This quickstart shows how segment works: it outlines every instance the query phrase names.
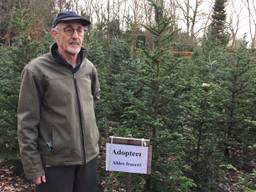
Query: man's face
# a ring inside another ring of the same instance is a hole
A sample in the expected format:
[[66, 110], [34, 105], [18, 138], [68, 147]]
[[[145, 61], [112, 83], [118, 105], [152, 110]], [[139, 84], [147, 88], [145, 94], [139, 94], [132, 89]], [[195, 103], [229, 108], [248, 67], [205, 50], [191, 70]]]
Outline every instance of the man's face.
[[61, 54], [68, 55], [77, 55], [80, 51], [81, 49], [84, 36], [84, 28], [80, 23], [76, 22], [72, 21], [74, 22], [70, 22], [60, 23], [58, 24], [56, 30], [55, 29], [52, 33], [55, 40], [58, 46], [58, 50]]

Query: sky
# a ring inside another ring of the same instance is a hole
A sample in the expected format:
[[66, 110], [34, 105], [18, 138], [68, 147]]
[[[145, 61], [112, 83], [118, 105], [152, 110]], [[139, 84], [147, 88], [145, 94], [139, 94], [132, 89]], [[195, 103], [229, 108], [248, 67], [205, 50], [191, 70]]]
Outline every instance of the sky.
[[[246, 33], [246, 40], [250, 42], [250, 34], [249, 17], [248, 10], [246, 6], [243, 2], [246, 2], [246, 0], [228, 0], [226, 6], [226, 12], [227, 16], [226, 19], [227, 23], [231, 23], [231, 27], [233, 28], [237, 28], [238, 32], [237, 33], [237, 37], [239, 38], [243, 38]], [[203, 0], [203, 2], [199, 9], [200, 11], [204, 13], [204, 15], [207, 15], [211, 12], [214, 4], [214, 0]], [[198, 17], [198, 22], [196, 26], [197, 30], [198, 29], [207, 22], [205, 16], [202, 18]], [[248, 0], [251, 5], [251, 13], [253, 14], [253, 18], [256, 23], [256, 15], [255, 17], [256, 10], [253, 9], [253, 4], [252, 2], [256, 0]], [[252, 20], [252, 26], [251, 28], [253, 33], [255, 33], [255, 26]], [[184, 24], [180, 21], [179, 26], [184, 29]], [[239, 19], [239, 24], [237, 27], [236, 24]], [[189, 2], [192, 2], [196, 0], [193, 0]], [[182, 2], [184, 1], [180, 0], [178, 0]]]
[[[238, 29], [237, 36], [237, 38], [243, 38], [245, 33], [247, 34], [246, 36], [246, 40], [250, 41], [251, 37], [250, 30], [248, 12], [248, 10], [245, 4], [247, 0], [227, 0], [226, 12], [227, 14], [227, 22], [228, 24], [232, 20], [231, 28], [236, 28]], [[209, 14], [211, 13], [214, 2], [214, 0], [200, 0], [203, 2], [202, 3], [199, 8], [200, 13], [201, 17], [199, 16], [198, 15], [196, 26], [196, 31], [204, 26], [206, 22], [210, 23], [211, 22], [207, 19]], [[146, 2], [146, 0], [109, 0], [111, 6], [117, 4], [117, 2], [121, 2], [123, 4], [121, 5], [128, 4], [129, 10], [131, 15], [133, 14], [132, 11], [134, 4], [135, 1], [140, 2]], [[256, 6], [255, 8], [252, 6], [255, 4], [256, 5], [256, 0], [252, 0], [248, 0], [251, 6], [250, 7], [252, 14], [253, 12], [252, 25], [251, 27], [253, 35], [255, 33], [256, 15], [255, 16], [256, 10]], [[85, 6], [86, 2], [92, 1], [98, 5], [101, 5], [102, 3], [103, 7], [102, 11], [105, 15], [107, 11], [106, 8], [107, 0], [81, 0], [81, 1]], [[196, 0], [177, 0], [178, 3], [185, 4], [183, 3], [189, 1], [191, 5], [195, 4]], [[181, 27], [184, 31], [185, 29], [185, 25], [183, 21], [179, 19], [178, 26]], [[169, 4], [173, 2], [175, 0], [164, 0], [165, 3]], [[237, 28], [236, 23], [239, 19], [239, 25]], [[180, 12], [180, 16], [182, 16], [182, 13]], [[253, 4], [253, 1], [255, 1], [255, 3]], [[145, 18], [145, 13], [144, 15], [142, 14]], [[236, 15], [237, 13], [239, 17]]]

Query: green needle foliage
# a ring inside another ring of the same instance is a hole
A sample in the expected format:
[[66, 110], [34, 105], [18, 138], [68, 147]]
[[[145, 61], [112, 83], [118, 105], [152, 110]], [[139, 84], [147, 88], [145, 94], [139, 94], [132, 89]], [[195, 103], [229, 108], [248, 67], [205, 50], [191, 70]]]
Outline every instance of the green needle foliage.
[[227, 0], [215, 0], [215, 2], [213, 8], [212, 21], [208, 29], [207, 39], [208, 39], [207, 43], [211, 44], [213, 46], [219, 45], [226, 46], [228, 42], [228, 35], [226, 31], [226, 13], [225, 9]]
[[32, 41], [29, 36], [31, 27], [31, 19], [29, 15], [27, 10], [22, 9], [18, 6], [13, 8], [12, 7], [13, 16], [10, 21], [11, 28], [15, 29], [17, 34], [12, 40], [11, 44], [6, 47], [3, 43], [0, 48], [0, 77], [1, 75], [0, 84], [0, 109], [0, 143], [1, 153], [17, 153], [16, 124], [16, 113], [19, 89], [19, 84], [20, 80], [21, 72], [25, 64], [26, 64], [33, 58], [37, 55], [42, 53], [46, 51], [49, 44], [48, 38], [47, 36], [43, 44], [36, 41]]
[[[255, 176], [256, 136], [256, 121], [255, 117], [256, 105], [256, 71], [255, 67], [256, 53], [254, 49], [248, 49], [244, 41], [238, 49], [227, 48], [227, 36], [225, 30], [225, 1], [216, 0], [212, 17], [212, 23], [206, 35], [207, 39], [200, 45], [195, 45], [189, 50], [193, 50], [192, 56], [188, 58], [174, 56], [173, 45], [184, 47], [176, 38], [180, 33], [172, 18], [168, 17], [163, 1], [159, 0], [148, 0], [154, 13], [154, 22], [143, 27], [144, 31], [136, 31], [135, 35], [130, 28], [122, 32], [117, 21], [114, 28], [91, 28], [85, 36], [84, 45], [87, 49], [87, 54], [89, 58], [97, 67], [102, 90], [101, 99], [96, 106], [97, 123], [101, 134], [101, 158], [99, 170], [101, 187], [100, 191], [155, 192], [214, 192], [229, 189], [235, 191], [255, 191]], [[51, 42], [48, 33], [43, 32], [39, 39], [32, 39], [31, 32], [34, 21], [27, 9], [23, 9], [20, 2], [8, 13], [11, 19], [2, 24], [13, 32], [10, 39], [1, 38], [0, 57], [0, 152], [18, 154], [16, 134], [16, 108], [19, 90], [20, 74], [23, 67], [27, 62], [38, 55], [47, 52]], [[153, 147], [152, 168], [151, 175], [144, 175], [105, 172], [105, 144], [111, 135], [128, 137], [149, 138]], [[8, 30], [0, 28], [0, 32], [6, 34]], [[230, 180], [235, 177], [236, 181]], [[108, 24], [103, 22], [103, 26]], [[120, 29], [116, 31], [107, 31]]]

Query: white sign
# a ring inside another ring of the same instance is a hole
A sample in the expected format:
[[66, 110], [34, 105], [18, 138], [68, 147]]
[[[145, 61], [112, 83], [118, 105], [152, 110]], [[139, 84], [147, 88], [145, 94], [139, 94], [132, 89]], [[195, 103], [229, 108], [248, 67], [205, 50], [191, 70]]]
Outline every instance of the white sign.
[[148, 155], [149, 147], [131, 145], [115, 144], [107, 143], [106, 146], [106, 170], [109, 171], [114, 171], [125, 172], [134, 173], [147, 174], [148, 159]]

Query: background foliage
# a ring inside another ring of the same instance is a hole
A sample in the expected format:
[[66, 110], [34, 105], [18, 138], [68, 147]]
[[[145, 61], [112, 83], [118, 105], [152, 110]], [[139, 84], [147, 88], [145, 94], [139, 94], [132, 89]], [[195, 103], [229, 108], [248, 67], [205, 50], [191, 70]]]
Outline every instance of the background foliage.
[[[255, 191], [256, 143], [256, 128], [255, 109], [256, 104], [255, 49], [247, 49], [247, 43], [243, 41], [237, 49], [228, 47], [225, 29], [225, 13], [218, 8], [213, 17], [221, 20], [219, 23], [216, 19], [203, 39], [189, 47], [189, 55], [187, 55], [186, 45], [178, 40], [177, 35], [181, 34], [177, 28], [172, 18], [167, 15], [163, 7], [154, 0], [147, 1], [155, 11], [155, 22], [144, 27], [146, 32], [133, 33], [132, 28], [122, 31], [117, 26], [118, 22], [105, 23], [106, 29], [103, 24], [90, 29], [86, 35], [84, 44], [87, 49], [88, 58], [95, 64], [99, 72], [102, 91], [101, 100], [97, 105], [97, 117], [101, 135], [102, 156], [99, 170], [101, 185], [101, 191], [178, 191], [184, 192], [197, 191]], [[18, 155], [18, 151], [16, 135], [16, 110], [21, 70], [30, 59], [48, 51], [49, 46], [52, 42], [46, 29], [41, 31], [44, 25], [49, 27], [51, 22], [45, 18], [44, 24], [39, 21], [27, 7], [26, 1], [10, 1], [8, 5], [10, 12], [8, 22], [1, 22], [0, 31], [2, 35], [0, 51], [0, 91], [0, 158], [9, 158], [10, 154]], [[150, 139], [153, 146], [153, 153], [152, 174], [148, 176], [104, 172], [104, 145], [109, 135], [142, 137]], [[216, 1], [216, 6], [220, 4], [222, 9], [225, 1]], [[179, 54], [173, 50], [179, 45]], [[219, 12], [223, 17], [217, 17]]]

